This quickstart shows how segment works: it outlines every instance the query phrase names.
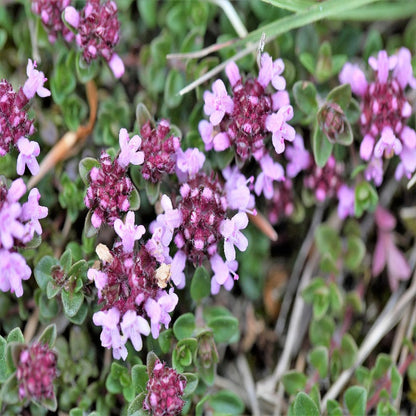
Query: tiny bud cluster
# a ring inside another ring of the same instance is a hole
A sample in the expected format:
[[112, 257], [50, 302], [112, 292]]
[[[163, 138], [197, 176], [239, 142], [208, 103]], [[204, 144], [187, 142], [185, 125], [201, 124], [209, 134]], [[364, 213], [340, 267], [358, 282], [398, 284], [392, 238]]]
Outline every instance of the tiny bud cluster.
[[53, 383], [57, 375], [57, 358], [55, 352], [50, 349], [48, 345], [36, 343], [20, 351], [19, 362], [17, 368], [17, 378], [19, 389], [19, 395], [20, 399], [33, 399], [39, 401], [43, 399], [50, 399], [54, 397]]
[[184, 401], [182, 398], [186, 385], [186, 381], [185, 377], [178, 373], [173, 369], [168, 367], [158, 359], [155, 363], [153, 370], [146, 387], [147, 394], [143, 404], [143, 408], [148, 411], [154, 416], [174, 416], [180, 414], [184, 405]]

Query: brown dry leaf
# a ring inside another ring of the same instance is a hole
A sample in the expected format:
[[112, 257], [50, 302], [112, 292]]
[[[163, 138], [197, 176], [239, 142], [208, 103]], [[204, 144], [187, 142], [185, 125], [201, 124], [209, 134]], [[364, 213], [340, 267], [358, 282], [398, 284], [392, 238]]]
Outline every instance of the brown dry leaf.
[[288, 280], [288, 273], [281, 264], [274, 264], [270, 269], [267, 275], [266, 280], [263, 291], [263, 299], [267, 316], [274, 322], [276, 320], [280, 310], [282, 297], [285, 288]]

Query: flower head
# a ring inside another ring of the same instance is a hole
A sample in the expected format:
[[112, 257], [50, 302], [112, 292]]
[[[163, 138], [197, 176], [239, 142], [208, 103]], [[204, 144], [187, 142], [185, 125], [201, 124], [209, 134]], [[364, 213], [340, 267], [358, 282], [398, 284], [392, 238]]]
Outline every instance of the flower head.
[[180, 414], [184, 405], [184, 401], [182, 398], [186, 385], [186, 378], [173, 369], [169, 368], [159, 360], [156, 361], [146, 387], [147, 394], [143, 404], [143, 408], [148, 411], [154, 416], [162, 416], [167, 415], [174, 416]]
[[24, 348], [20, 353], [16, 372], [19, 390], [19, 399], [33, 399], [39, 401], [46, 399], [52, 399], [54, 396], [53, 383], [57, 375], [57, 357], [55, 352], [46, 344], [35, 343], [29, 347]]

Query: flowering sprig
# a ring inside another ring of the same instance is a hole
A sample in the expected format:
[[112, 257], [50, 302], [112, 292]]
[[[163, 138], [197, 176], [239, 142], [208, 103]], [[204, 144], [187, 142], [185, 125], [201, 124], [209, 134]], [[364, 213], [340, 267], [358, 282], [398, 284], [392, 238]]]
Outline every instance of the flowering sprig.
[[27, 74], [28, 78], [23, 86], [15, 93], [10, 83], [6, 80], [0, 80], [0, 156], [4, 156], [15, 146], [19, 151], [16, 170], [19, 175], [23, 175], [26, 164], [32, 175], [36, 175], [39, 171], [39, 166], [36, 158], [40, 152], [39, 144], [34, 141], [29, 141], [28, 137], [32, 135], [35, 131], [33, 124], [33, 120], [30, 120], [27, 113], [27, 105], [32, 98], [37, 94], [41, 97], [47, 97], [52, 93], [43, 86], [47, 79], [41, 71], [36, 70], [36, 63], [29, 59], [27, 66]]
[[386, 51], [380, 51], [376, 57], [370, 57], [368, 63], [375, 73], [375, 79], [371, 82], [367, 80], [362, 70], [356, 65], [346, 63], [339, 76], [341, 83], [350, 83], [352, 92], [361, 98], [361, 114], [360, 121], [361, 133], [363, 138], [360, 147], [360, 155], [363, 160], [369, 162], [365, 174], [366, 180], [373, 180], [378, 187], [382, 182], [383, 176], [382, 160], [391, 158], [394, 154], [399, 156], [402, 161], [396, 171], [396, 178], [400, 179], [403, 175], [410, 176], [416, 168], [416, 131], [405, 125], [412, 112], [412, 108], [405, 94], [405, 90], [408, 85], [412, 88], [416, 88], [416, 80], [413, 75], [410, 51], [402, 47], [396, 54], [389, 57]]
[[[253, 156], [257, 161], [268, 153], [266, 146], [268, 138], [272, 132], [274, 148], [279, 155], [285, 148], [285, 141], [293, 141], [295, 137], [295, 130], [287, 122], [293, 118], [293, 109], [289, 104], [289, 95], [285, 90], [286, 84], [285, 80], [281, 75], [284, 69], [283, 61], [279, 59], [273, 62], [272, 58], [265, 52], [261, 58], [259, 75], [257, 79], [249, 78], [243, 81], [238, 68], [234, 62], [229, 63], [226, 68], [226, 73], [232, 87], [233, 95], [229, 97], [224, 84], [221, 80], [216, 80], [213, 85], [213, 92], [208, 91], [204, 92], [204, 112], [210, 117], [210, 121], [202, 120], [199, 124], [199, 131], [204, 142], [206, 150], [222, 151], [230, 147], [234, 148], [238, 158], [245, 161]], [[277, 92], [273, 93], [267, 92], [270, 82]]]
[[75, 40], [82, 52], [84, 60], [89, 63], [101, 56], [106, 60], [115, 77], [120, 78], [124, 73], [125, 69], [124, 64], [118, 54], [113, 51], [119, 40], [120, 26], [117, 15], [117, 5], [113, 0], [108, 0], [101, 4], [99, 0], [88, 0], [83, 9], [79, 12], [72, 6], [66, 7], [64, 14], [66, 22], [76, 30]]
[[168, 291], [164, 290], [171, 277], [171, 266], [153, 252], [147, 248], [149, 244], [142, 244], [139, 249], [134, 247], [134, 242], [142, 237], [145, 231], [142, 225], [134, 226], [134, 214], [130, 211], [127, 215], [124, 225], [119, 219], [114, 223], [114, 227], [121, 240], [116, 242], [112, 250], [102, 245], [97, 246], [97, 252], [101, 260], [101, 265], [99, 270], [92, 268], [88, 270], [88, 278], [95, 283], [98, 293], [99, 302], [102, 306], [102, 310], [94, 314], [93, 319], [95, 325], [103, 327], [100, 338], [103, 347], [112, 348], [114, 359], [127, 358], [126, 341], [130, 339], [135, 349], [140, 352], [142, 345], [141, 335], [147, 336], [151, 333], [154, 338], [158, 337], [163, 324], [167, 329], [171, 319], [169, 314], [173, 311], [178, 301], [177, 296], [171, 287]]
[[27, 202], [21, 205], [18, 201], [26, 191], [26, 186], [21, 178], [16, 179], [8, 189], [5, 183], [0, 177], [0, 290], [4, 292], [9, 291], [14, 292], [18, 298], [23, 295], [22, 281], [30, 278], [31, 274], [31, 270], [23, 256], [17, 252], [17, 248], [26, 246], [32, 240], [36, 232], [39, 236], [43, 231], [38, 220], [46, 217], [48, 213], [48, 208], [39, 205], [40, 193], [35, 187], [30, 191]]
[[[127, 170], [130, 164], [139, 165], [143, 163], [144, 159], [144, 153], [139, 150], [141, 143], [141, 139], [138, 135], [134, 135], [130, 140], [127, 130], [123, 128], [119, 133], [119, 137], [120, 151], [116, 158], [112, 161], [108, 153], [102, 152], [98, 166], [93, 166], [87, 175], [87, 179], [89, 186], [84, 201], [85, 205], [91, 210], [91, 223], [94, 228], [98, 229], [102, 223], [106, 223], [112, 227], [116, 220], [120, 218], [121, 214], [128, 211], [131, 207], [130, 198], [136, 191], [130, 179], [127, 175]], [[81, 171], [83, 168], [83, 161], [80, 165]]]

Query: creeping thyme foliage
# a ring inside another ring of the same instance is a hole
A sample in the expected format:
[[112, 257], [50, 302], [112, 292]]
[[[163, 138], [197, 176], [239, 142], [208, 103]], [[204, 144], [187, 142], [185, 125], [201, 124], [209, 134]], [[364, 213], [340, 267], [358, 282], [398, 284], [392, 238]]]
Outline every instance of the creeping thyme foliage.
[[29, 0], [25, 2], [5, 1], [0, 8], [0, 415], [65, 414], [70, 416], [247, 414], [330, 415], [410, 415], [416, 402], [414, 281], [416, 214], [413, 186], [416, 181], [415, 91], [416, 87], [416, 3], [403, 0], [249, 1], [65, 0]]

